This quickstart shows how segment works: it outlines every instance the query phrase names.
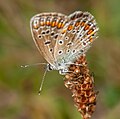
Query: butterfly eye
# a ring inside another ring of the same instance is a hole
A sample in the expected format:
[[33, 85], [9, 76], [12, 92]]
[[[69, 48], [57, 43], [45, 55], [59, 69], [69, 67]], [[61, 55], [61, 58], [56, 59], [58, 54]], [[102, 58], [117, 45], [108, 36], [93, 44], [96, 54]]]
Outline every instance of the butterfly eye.
[[60, 62], [59, 64], [58, 62], [58, 66], [61, 66]]

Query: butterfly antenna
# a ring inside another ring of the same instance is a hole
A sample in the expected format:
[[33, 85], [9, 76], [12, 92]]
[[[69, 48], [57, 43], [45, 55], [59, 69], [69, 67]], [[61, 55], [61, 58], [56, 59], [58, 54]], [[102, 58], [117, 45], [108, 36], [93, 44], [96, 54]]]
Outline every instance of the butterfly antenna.
[[22, 65], [20, 66], [23, 68], [25, 68], [33, 66], [42, 65], [40, 64], [46, 65], [46, 63], [34, 63], [36, 64], [32, 64], [28, 65], [30, 64]]
[[[45, 76], [48, 70], [48, 68], [46, 68], [46, 69], [43, 76], [40, 86], [38, 93], [38, 95], [40, 95], [42, 90], [43, 85], [45, 78]], [[48, 64], [47, 65], [48, 67]]]

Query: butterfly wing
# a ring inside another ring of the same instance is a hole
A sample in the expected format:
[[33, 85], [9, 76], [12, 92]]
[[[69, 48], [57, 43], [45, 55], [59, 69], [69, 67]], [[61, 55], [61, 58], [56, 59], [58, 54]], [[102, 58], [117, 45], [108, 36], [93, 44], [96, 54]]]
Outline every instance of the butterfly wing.
[[[80, 12], [76, 12], [74, 13], [69, 16], [72, 21], [76, 21], [75, 22], [75, 26], [77, 23], [77, 22], [81, 22], [80, 23], [75, 29], [77, 33], [75, 37], [72, 41], [73, 42], [73, 46], [69, 48], [71, 49], [69, 50], [72, 50], [73, 54], [77, 54], [78, 52], [78, 54], [85, 53], [90, 47], [93, 41], [98, 37], [97, 34], [97, 33], [99, 29], [97, 26], [97, 24], [94, 18], [95, 17], [90, 14], [91, 13], [85, 12], [83, 12], [82, 15], [78, 15], [80, 14]], [[72, 18], [74, 18], [76, 17], [76, 19], [75, 20]], [[79, 17], [76, 16], [81, 16]], [[78, 26], [78, 30], [77, 28]], [[75, 50], [77, 51], [74, 51]]]
[[63, 42], [60, 46], [60, 42], [56, 42], [56, 51], [54, 53], [55, 59], [58, 61], [62, 59], [64, 59], [66, 63], [71, 61], [72, 62], [78, 57], [82, 54], [86, 52], [89, 48], [92, 42], [97, 38], [97, 34], [98, 28], [95, 21], [93, 16], [90, 14], [91, 13], [78, 11], [68, 16], [68, 21], [61, 31], [61, 38], [58, 39]]
[[54, 66], [55, 61], [54, 57], [53, 53], [54, 55], [54, 48], [57, 40], [60, 34], [59, 33], [60, 29], [62, 29], [64, 25], [67, 20], [68, 17], [62, 14], [58, 13], [41, 13], [43, 14], [38, 14], [31, 18], [30, 23], [31, 30], [33, 38], [34, 41], [38, 49], [42, 55], [46, 60], [47, 62], [53, 66]]

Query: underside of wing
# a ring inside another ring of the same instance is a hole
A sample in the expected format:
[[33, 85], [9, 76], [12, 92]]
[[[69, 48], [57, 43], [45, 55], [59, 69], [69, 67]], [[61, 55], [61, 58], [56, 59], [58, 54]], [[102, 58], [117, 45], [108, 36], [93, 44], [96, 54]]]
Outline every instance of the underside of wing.
[[67, 18], [69, 18], [63, 14], [57, 13], [40, 13], [42, 14], [38, 14], [31, 18], [30, 25], [33, 38], [34, 41], [38, 49], [42, 55], [46, 60], [49, 64], [54, 65], [54, 48], [60, 34], [60, 30], [65, 26], [63, 25], [67, 22]]
[[[77, 57], [81, 55], [87, 51], [91, 45], [92, 42], [97, 38], [97, 34], [98, 28], [96, 22], [94, 18], [91, 14], [87, 12], [78, 11], [68, 16], [68, 21], [61, 31], [61, 37], [59, 42], [56, 42], [57, 51], [55, 52], [54, 57], [55, 55], [57, 60], [61, 59], [65, 59], [65, 62], [68, 62], [73, 60]], [[62, 44], [60, 46], [60, 40]]]
[[[72, 39], [73, 45], [74, 46], [70, 47], [70, 51], [72, 49], [74, 51], [73, 54], [78, 53], [85, 53], [90, 47], [92, 43], [98, 36], [98, 32], [99, 28], [98, 29], [97, 24], [94, 18], [94, 16], [87, 12], [81, 12], [81, 15], [80, 14], [80, 12], [76, 12], [74, 13], [69, 16], [72, 21], [74, 21], [74, 25], [78, 24], [79, 21], [81, 23], [73, 30], [77, 30], [75, 31], [77, 32], [75, 37], [76, 38]], [[80, 17], [77, 18], [77, 16], [80, 16]], [[76, 16], [76, 20], [75, 18]]]

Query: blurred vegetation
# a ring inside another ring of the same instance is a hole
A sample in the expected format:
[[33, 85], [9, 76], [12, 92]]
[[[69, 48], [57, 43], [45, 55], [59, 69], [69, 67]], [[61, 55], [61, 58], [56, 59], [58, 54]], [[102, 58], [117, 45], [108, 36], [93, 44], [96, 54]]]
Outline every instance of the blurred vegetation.
[[0, 119], [59, 119], [80, 119], [80, 115], [76, 109], [73, 105], [73, 102], [70, 91], [64, 87], [62, 77], [55, 71], [48, 72], [46, 76], [41, 96], [38, 96], [37, 92], [44, 72], [44, 66], [39, 66], [27, 68], [20, 68], [20, 65], [25, 64], [32, 64], [36, 62], [46, 62], [41, 56], [35, 46], [31, 36], [29, 25], [29, 21], [32, 16], [38, 13], [45, 12], [49, 12], [53, 11], [63, 13], [67, 15], [77, 10], [88, 11], [92, 13], [95, 17], [97, 21], [100, 28], [99, 35], [99, 39], [94, 42], [93, 45], [87, 54], [87, 58], [91, 72], [94, 72], [95, 79], [96, 89], [100, 91], [98, 98], [96, 111], [93, 116], [93, 119], [120, 119], [119, 111], [120, 109], [120, 37], [120, 12], [119, 14], [120, 6], [120, 1], [118, 0], [79, 0], [29, 0], [1, 0], [0, 3]]

